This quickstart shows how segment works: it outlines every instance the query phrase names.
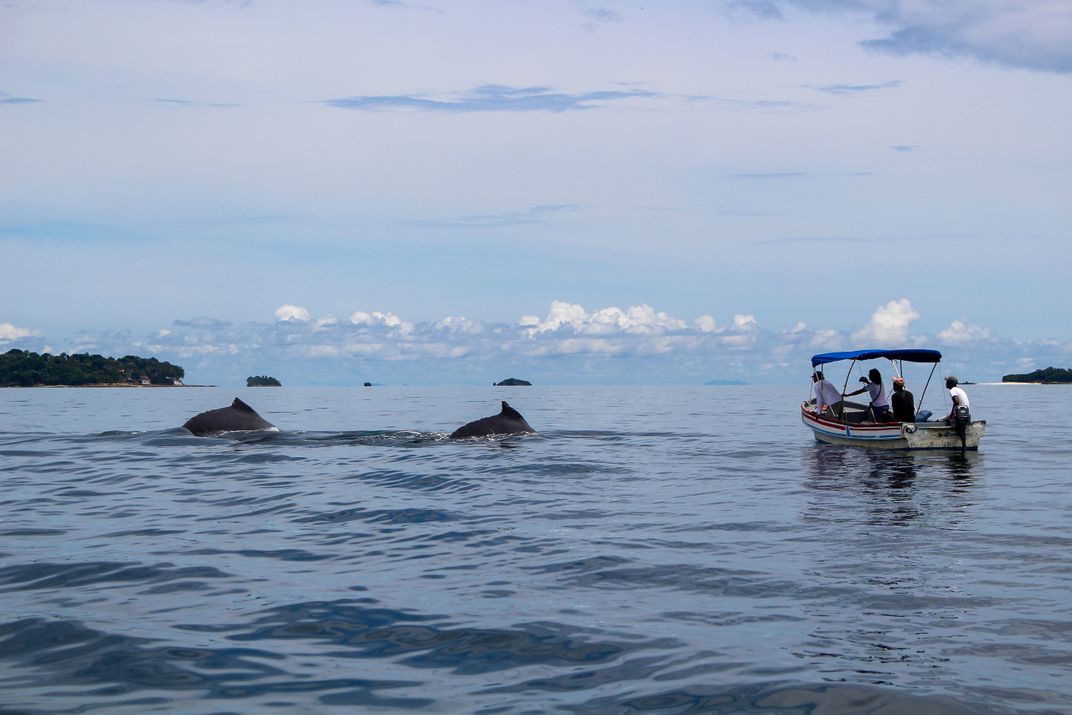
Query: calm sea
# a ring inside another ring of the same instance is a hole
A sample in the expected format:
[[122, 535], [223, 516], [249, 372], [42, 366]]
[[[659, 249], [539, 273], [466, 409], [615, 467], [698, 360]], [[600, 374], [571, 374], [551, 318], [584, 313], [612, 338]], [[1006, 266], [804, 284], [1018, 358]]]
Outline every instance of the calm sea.
[[[746, 387], [645, 388], [0, 389], [0, 712], [215, 713], [423, 712], [450, 713], [881, 713], [1072, 712], [1072, 442], [1067, 387], [968, 386], [975, 416], [990, 421], [979, 454], [886, 454], [817, 445], [797, 416], [807, 383], [798, 388]], [[195, 413], [228, 404], [239, 395], [283, 431], [223, 439], [197, 438], [176, 427]], [[464, 422], [496, 412], [505, 397], [541, 434], [495, 441], [453, 443], [444, 436]]]

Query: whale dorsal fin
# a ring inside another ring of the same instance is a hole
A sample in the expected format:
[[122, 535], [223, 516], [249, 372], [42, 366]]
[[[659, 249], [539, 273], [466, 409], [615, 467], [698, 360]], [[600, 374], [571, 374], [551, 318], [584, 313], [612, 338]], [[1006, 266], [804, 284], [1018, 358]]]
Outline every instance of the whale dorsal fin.
[[510, 417], [516, 419], [523, 419], [522, 415], [515, 409], [510, 406], [506, 401], [502, 401], [502, 409], [500, 415]]
[[231, 406], [233, 408], [245, 412], [251, 413], [255, 413], [254, 409], [236, 397]]

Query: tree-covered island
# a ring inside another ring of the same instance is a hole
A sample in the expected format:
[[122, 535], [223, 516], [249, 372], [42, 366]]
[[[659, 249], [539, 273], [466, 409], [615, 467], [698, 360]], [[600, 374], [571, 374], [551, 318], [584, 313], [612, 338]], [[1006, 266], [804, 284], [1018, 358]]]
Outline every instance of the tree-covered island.
[[253, 376], [247, 377], [246, 386], [249, 387], [282, 387], [281, 382], [277, 379], [273, 377], [265, 375], [260, 376]]
[[118, 359], [89, 353], [52, 355], [48, 353], [41, 354], [15, 349], [0, 355], [0, 387], [125, 385], [181, 385], [185, 373], [182, 367], [152, 358], [145, 358], [129, 355]]
[[1047, 367], [1048, 368], [1036, 370], [1030, 373], [1022, 374], [1011, 374], [1003, 376], [1002, 382], [1018, 382], [1052, 384], [1072, 384], [1072, 369], [1065, 369], [1061, 368]]

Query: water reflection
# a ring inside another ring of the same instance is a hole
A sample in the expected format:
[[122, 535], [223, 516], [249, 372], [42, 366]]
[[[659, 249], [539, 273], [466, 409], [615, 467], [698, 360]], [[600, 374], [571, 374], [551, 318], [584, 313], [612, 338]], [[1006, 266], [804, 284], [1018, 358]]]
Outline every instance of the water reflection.
[[963, 506], [962, 498], [974, 485], [981, 456], [976, 453], [918, 453], [903, 451], [874, 450], [818, 444], [803, 453], [805, 487], [815, 493], [816, 498], [809, 500], [806, 517], [820, 519], [829, 514], [833, 504], [828, 493], [836, 492], [844, 497], [855, 496], [856, 500], [835, 502], [842, 508], [852, 506], [865, 514], [867, 523], [905, 526], [921, 518], [936, 517], [949, 508]]
[[974, 472], [978, 464], [982, 459], [982, 455], [975, 453], [955, 453], [942, 456], [945, 458], [939, 462], [938, 466], [943, 469], [955, 492], [959, 493], [966, 492], [975, 482]]
[[948, 667], [947, 645], [941, 635], [968, 610], [986, 601], [964, 591], [959, 553], [946, 549], [952, 531], [970, 532], [975, 513], [974, 497], [967, 497], [976, 482], [980, 463], [977, 455], [901, 452], [818, 445], [802, 454], [804, 485], [809, 492], [803, 504], [802, 519], [807, 525], [811, 542], [816, 543], [801, 571], [820, 593], [830, 593], [852, 624], [830, 625], [828, 599], [805, 600], [800, 607], [814, 627], [792, 652], [831, 681], [864, 682], [873, 686], [895, 684], [904, 673], [933, 673]]

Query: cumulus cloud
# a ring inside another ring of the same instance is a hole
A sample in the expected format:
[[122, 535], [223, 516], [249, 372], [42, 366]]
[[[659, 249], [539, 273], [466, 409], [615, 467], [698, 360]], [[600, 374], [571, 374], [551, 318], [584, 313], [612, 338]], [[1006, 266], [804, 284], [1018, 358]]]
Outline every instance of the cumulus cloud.
[[959, 320], [954, 320], [944, 329], [938, 333], [937, 337], [943, 344], [957, 345], [989, 339], [991, 336], [990, 331], [980, 326]]
[[734, 326], [739, 329], [744, 330], [753, 330], [758, 327], [758, 323], [753, 315], [743, 314], [736, 314], [734, 317]]
[[412, 333], [415, 327], [412, 323], [406, 322], [393, 313], [357, 311], [351, 314], [349, 320], [352, 325], [357, 326], [386, 328], [400, 334], [407, 334]]
[[524, 325], [529, 326], [529, 335], [551, 331], [556, 331], [565, 326], [576, 328], [583, 325], [588, 320], [588, 315], [583, 306], [562, 301], [553, 301], [545, 319], [541, 320], [537, 317], [525, 316], [521, 319]]
[[695, 319], [694, 323], [701, 332], [708, 333], [714, 332], [718, 327], [717, 321], [711, 315], [703, 315]]
[[24, 338], [38, 335], [38, 332], [30, 329], [17, 326], [9, 322], [0, 323], [0, 343], [5, 343], [10, 342]]
[[329, 315], [317, 319], [314, 323], [314, 328], [318, 330], [326, 330], [339, 326], [339, 321], [335, 316]]
[[306, 308], [288, 304], [284, 304], [275, 311], [274, 316], [277, 321], [291, 321], [306, 322], [311, 319], [310, 313]]
[[658, 311], [647, 305], [632, 306], [625, 310], [615, 307], [609, 307], [590, 313], [581, 305], [554, 300], [545, 319], [541, 320], [532, 316], [525, 316], [521, 319], [522, 325], [526, 326], [530, 335], [567, 329], [575, 333], [601, 335], [620, 333], [649, 335], [685, 329], [686, 323], [663, 312]]
[[912, 322], [918, 319], [920, 315], [913, 307], [907, 297], [899, 300], [893, 300], [878, 308], [867, 323], [859, 330], [853, 334], [853, 339], [858, 344], [872, 344], [876, 347], [896, 347], [909, 344], [909, 329]]

